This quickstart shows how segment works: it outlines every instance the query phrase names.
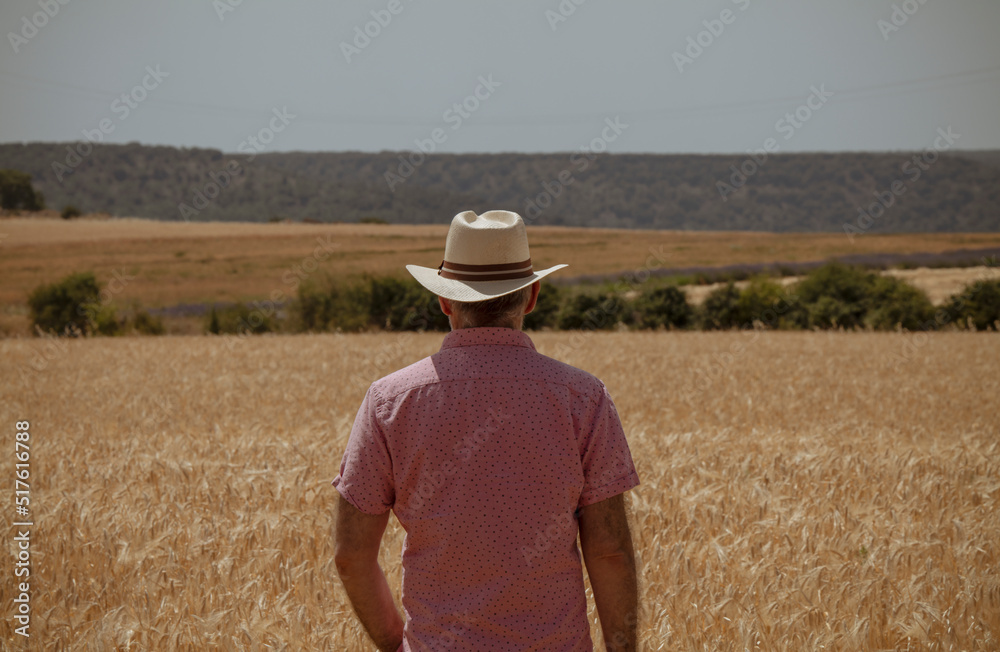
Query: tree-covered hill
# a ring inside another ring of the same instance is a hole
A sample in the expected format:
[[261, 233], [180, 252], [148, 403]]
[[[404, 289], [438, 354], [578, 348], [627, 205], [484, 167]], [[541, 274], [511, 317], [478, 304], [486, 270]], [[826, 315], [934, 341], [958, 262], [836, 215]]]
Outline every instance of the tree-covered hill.
[[1000, 156], [997, 152], [772, 154], [757, 163], [748, 155], [597, 155], [584, 153], [459, 155], [382, 152], [228, 154], [215, 150], [129, 145], [92, 145], [76, 143], [0, 144], [0, 166], [30, 173], [52, 209], [71, 204], [85, 211], [164, 219], [265, 221], [279, 218], [353, 222], [369, 216], [395, 223], [446, 223], [460, 210], [510, 209], [520, 212], [530, 224], [673, 229], [778, 231], [843, 231], [846, 224], [863, 231], [884, 232], [1000, 231]]

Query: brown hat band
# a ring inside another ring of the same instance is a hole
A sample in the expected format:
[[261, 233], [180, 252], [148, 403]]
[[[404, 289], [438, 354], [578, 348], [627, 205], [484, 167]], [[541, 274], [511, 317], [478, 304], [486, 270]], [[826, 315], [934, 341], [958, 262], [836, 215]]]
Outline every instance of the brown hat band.
[[534, 275], [530, 258], [521, 262], [501, 264], [485, 264], [481, 265], [453, 263], [443, 260], [438, 269], [438, 274], [443, 278], [464, 281], [493, 281], [526, 278]]

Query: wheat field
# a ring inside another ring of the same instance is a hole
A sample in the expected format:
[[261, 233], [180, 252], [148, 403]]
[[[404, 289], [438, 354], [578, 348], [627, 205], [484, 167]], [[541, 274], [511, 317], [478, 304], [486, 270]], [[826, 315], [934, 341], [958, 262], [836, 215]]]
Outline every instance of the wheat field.
[[[533, 333], [538, 349], [603, 378], [621, 414], [642, 484], [630, 493], [643, 607], [640, 629], [643, 650], [1000, 650], [1000, 425], [1000, 341], [995, 334], [610, 332], [606, 333]], [[335, 576], [331, 532], [335, 477], [351, 423], [369, 382], [438, 349], [442, 334], [270, 336], [240, 339], [206, 337], [0, 340], [0, 423], [12, 458], [15, 421], [31, 422], [32, 614], [30, 640], [14, 634], [11, 618], [14, 543], [0, 561], [3, 648], [51, 650], [371, 650]], [[399, 597], [401, 530], [391, 518], [380, 561]], [[10, 532], [14, 506], [4, 512]], [[595, 643], [600, 634], [591, 610]]]

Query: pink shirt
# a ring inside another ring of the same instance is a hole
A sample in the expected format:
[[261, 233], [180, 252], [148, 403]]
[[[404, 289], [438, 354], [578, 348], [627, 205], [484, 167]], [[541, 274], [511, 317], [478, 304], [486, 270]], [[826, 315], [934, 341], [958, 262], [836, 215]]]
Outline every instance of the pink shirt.
[[448, 332], [439, 352], [372, 383], [358, 412], [334, 487], [360, 511], [375, 515], [391, 508], [406, 532], [403, 548], [402, 604], [406, 614], [403, 650], [544, 650], [550, 652], [592, 651], [580, 556], [577, 547], [577, 509], [634, 488], [639, 482], [617, 411], [603, 383], [589, 373], [537, 353], [527, 334], [508, 328], [474, 328]]

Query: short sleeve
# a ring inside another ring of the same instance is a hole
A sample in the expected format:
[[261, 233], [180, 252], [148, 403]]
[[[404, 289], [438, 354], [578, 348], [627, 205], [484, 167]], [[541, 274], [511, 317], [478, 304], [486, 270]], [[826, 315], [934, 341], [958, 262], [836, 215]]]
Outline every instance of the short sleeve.
[[590, 418], [584, 438], [582, 456], [582, 464], [584, 476], [584, 487], [580, 497], [578, 507], [596, 503], [624, 492], [638, 485], [639, 481], [619, 416], [612, 400], [603, 384], [595, 407], [591, 400]]
[[394, 505], [395, 495], [391, 459], [384, 434], [379, 426], [377, 416], [377, 395], [373, 385], [368, 390], [356, 416], [342, 461], [339, 474], [331, 484], [356, 508], [367, 514], [381, 514]]

